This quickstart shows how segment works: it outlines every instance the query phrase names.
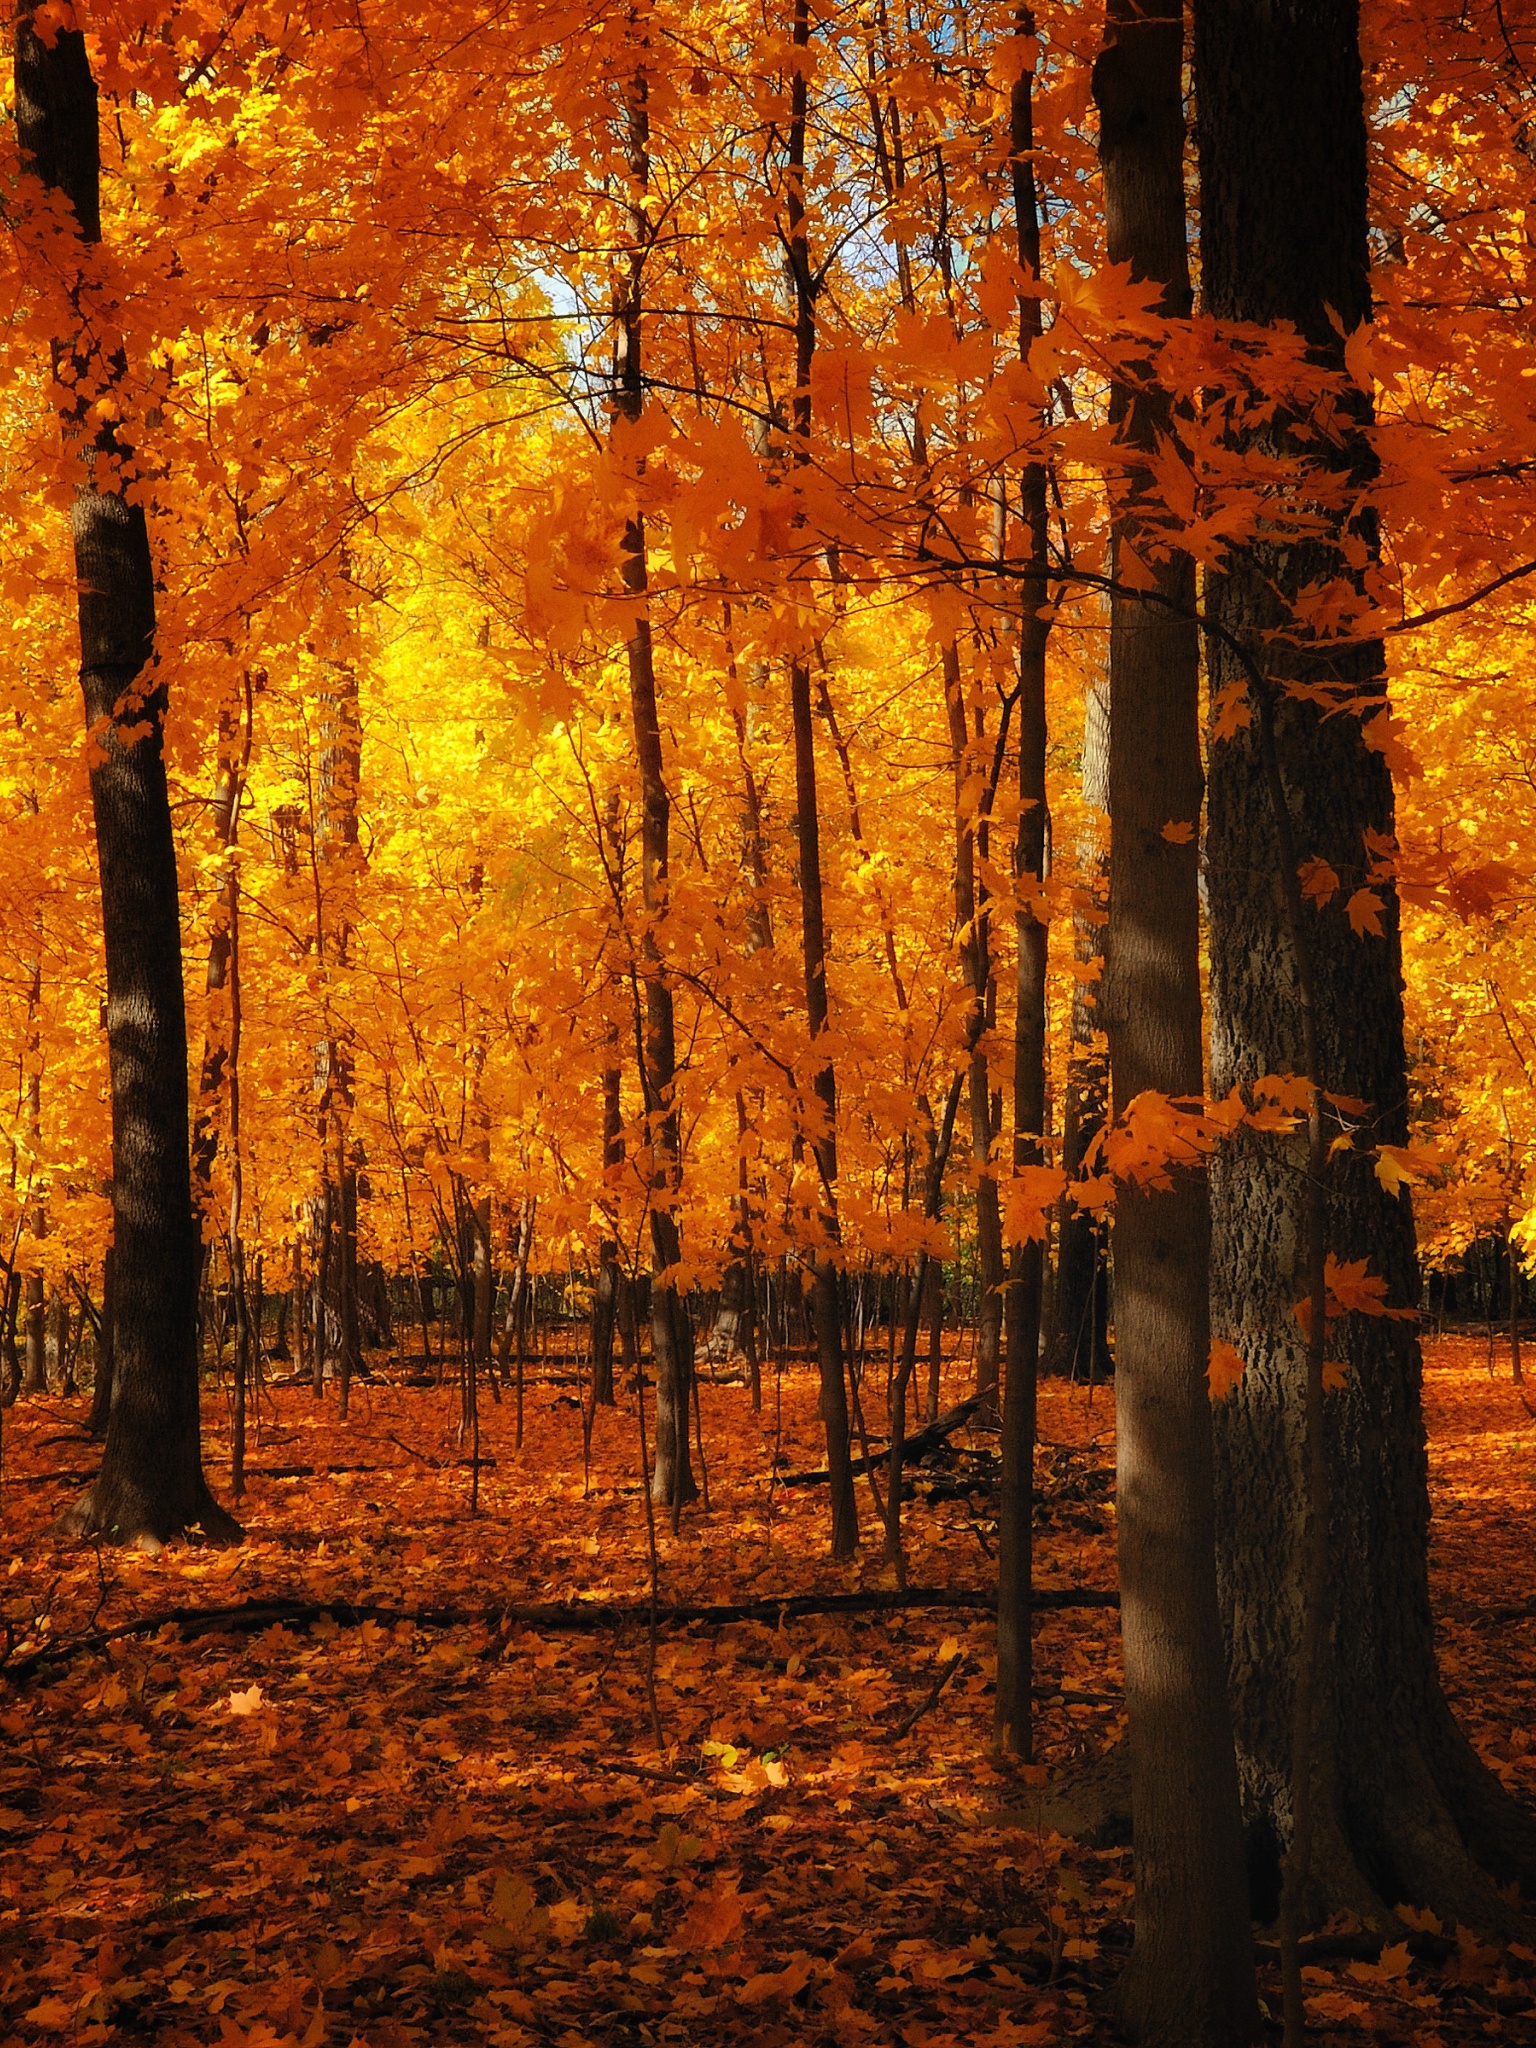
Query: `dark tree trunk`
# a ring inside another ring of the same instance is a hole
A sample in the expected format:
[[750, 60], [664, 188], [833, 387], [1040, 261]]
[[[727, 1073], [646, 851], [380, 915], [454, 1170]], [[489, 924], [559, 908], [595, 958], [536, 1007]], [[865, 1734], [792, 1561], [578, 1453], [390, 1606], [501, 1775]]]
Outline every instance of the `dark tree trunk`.
[[[1331, 1327], [1330, 1350], [1349, 1365], [1344, 1389], [1327, 1397], [1328, 1568], [1313, 1722], [1310, 1917], [1344, 1908], [1377, 1925], [1399, 1900], [1429, 1906], [1446, 1921], [1493, 1927], [1510, 1917], [1491, 1880], [1536, 1879], [1533, 1833], [1451, 1719], [1436, 1672], [1427, 1583], [1428, 1504], [1418, 1342], [1411, 1323], [1349, 1315]], [[1362, 834], [1394, 831], [1390, 770], [1363, 739], [1361, 721], [1385, 701], [1385, 660], [1379, 641], [1309, 645], [1293, 604], [1307, 584], [1344, 575], [1342, 545], [1370, 554], [1375, 528], [1345, 508], [1373, 475], [1367, 397], [1354, 395], [1352, 432], [1326, 453], [1283, 418], [1270, 428], [1264, 454], [1296, 465], [1289, 499], [1331, 523], [1331, 535], [1237, 552], [1207, 594], [1215, 623], [1244, 646], [1271, 698], [1278, 765], [1297, 856], [1329, 861], [1343, 884], [1333, 902], [1304, 912], [1316, 1012], [1320, 1085], [1372, 1105], [1366, 1143], [1404, 1141], [1406, 1092], [1397, 898], [1390, 882], [1369, 875]], [[1343, 370], [1341, 335], [1369, 318], [1365, 121], [1355, 0], [1194, 0], [1205, 297], [1219, 319], [1296, 323], [1320, 363]], [[1304, 1346], [1292, 1306], [1305, 1291], [1302, 1153], [1295, 1142], [1252, 1134], [1226, 1149], [1214, 1177], [1213, 1318], [1248, 1367], [1215, 1425], [1220, 1569], [1251, 1867], [1272, 1905], [1275, 1866], [1291, 1832], [1291, 1703], [1297, 1667], [1306, 1512], [1303, 1422]], [[1210, 751], [1210, 890], [1214, 1091], [1272, 1072], [1304, 1072], [1296, 956], [1277, 879], [1282, 859], [1257, 719]], [[1336, 1159], [1327, 1181], [1327, 1247], [1339, 1260], [1365, 1259], [1399, 1306], [1418, 1302], [1419, 1282], [1409, 1201], [1381, 1191], [1363, 1149]], [[1355, 935], [1343, 904], [1367, 880], [1381, 902], [1380, 935]], [[1226, 645], [1211, 642], [1212, 689], [1256, 686]], [[1284, 692], [1288, 681], [1327, 686], [1339, 709], [1330, 716]]]
[[24, 1368], [21, 1391], [25, 1395], [45, 1395], [48, 1391], [46, 1333], [46, 1290], [42, 1273], [33, 1272], [27, 1276], [25, 1285]]
[[[592, 1399], [598, 1405], [614, 1405], [613, 1351], [618, 1328], [618, 1310], [623, 1277], [617, 1239], [604, 1235], [599, 1244], [598, 1270], [593, 1293], [591, 1334], [592, 1354]], [[621, 1170], [625, 1159], [620, 1068], [615, 1064], [604, 1070], [603, 1161], [605, 1184]]]
[[[1101, 1228], [1093, 1217], [1065, 1199], [1060, 1205], [1050, 1334], [1042, 1369], [1092, 1383], [1106, 1376], [1110, 1365], [1108, 1345], [1108, 1264]], [[1108, 1100], [1107, 1060], [1094, 1038], [1100, 1029], [1095, 984], [1090, 978], [1074, 979], [1062, 1118], [1062, 1165], [1070, 1178], [1081, 1173], [1091, 1143], [1102, 1128]], [[1089, 829], [1079, 843], [1086, 879], [1073, 913], [1074, 961], [1085, 974], [1102, 967], [1104, 911], [1100, 897], [1108, 872], [1099, 831]], [[1085, 704], [1081, 780], [1085, 808], [1102, 816], [1108, 812], [1108, 694], [1103, 684], [1091, 689]]]
[[[674, 1525], [681, 1507], [695, 1498], [689, 1435], [693, 1363], [691, 1326], [686, 1305], [670, 1279], [681, 1259], [681, 1244], [674, 1208], [680, 1175], [680, 1132], [675, 1096], [676, 1067], [673, 990], [665, 972], [658, 928], [666, 913], [670, 858], [670, 798], [665, 779], [651, 622], [643, 604], [649, 579], [645, 521], [638, 509], [626, 525], [620, 547], [624, 591], [638, 602], [627, 646], [632, 719], [642, 796], [642, 897], [647, 926], [641, 947], [644, 966], [644, 1048], [642, 1079], [654, 1160], [650, 1220], [652, 1258], [651, 1333], [656, 1389], [652, 1500], [672, 1508]], [[623, 351], [616, 408], [631, 425], [643, 417], [645, 391], [642, 361], [644, 260], [654, 230], [642, 204], [631, 207], [632, 244], [627, 295], [622, 312]], [[642, 57], [625, 86], [630, 171], [641, 193], [648, 189], [650, 169], [647, 75]]]
[[0, 1406], [11, 1407], [19, 1395], [22, 1378], [22, 1367], [17, 1341], [17, 1325], [22, 1289], [22, 1274], [13, 1266], [8, 1270], [3, 1306], [3, 1324], [0, 1328], [0, 1355], [3, 1359], [3, 1370], [0, 1374]]
[[[858, 1523], [851, 1465], [848, 1402], [838, 1270], [833, 1257], [839, 1231], [837, 1208], [837, 1091], [834, 1065], [823, 1053], [812, 1051], [818, 1063], [811, 1083], [820, 1123], [812, 1144], [819, 1179], [818, 1224], [822, 1242], [810, 1251], [810, 1306], [820, 1377], [820, 1404], [828, 1457], [832, 1555], [839, 1560], [853, 1555], [858, 1545]], [[819, 819], [809, 663], [799, 656], [790, 663], [790, 692], [796, 791], [796, 831], [807, 1022], [813, 1047], [828, 1023], [827, 948], [821, 873]], [[796, 62], [791, 80], [786, 176], [786, 241], [794, 306], [796, 389], [792, 404], [793, 462], [797, 468], [810, 462], [811, 406], [810, 379], [816, 344], [815, 291], [808, 240], [805, 182], [808, 87], [806, 65]], [[793, 0], [792, 44], [799, 51], [810, 45], [809, 0]]]
[[98, 1440], [105, 1437], [112, 1406], [114, 1373], [115, 1277], [116, 1252], [109, 1247], [104, 1257], [101, 1319], [97, 1336], [93, 1396], [88, 1425], [90, 1435]]
[[[1121, 2017], [1135, 2040], [1174, 2048], [1238, 2048], [1259, 2026], [1238, 1797], [1216, 1592], [1208, 1360], [1209, 1193], [1205, 1173], [1184, 1170], [1164, 1190], [1121, 1183], [1114, 1207], [1118, 1544], [1134, 1835], [1135, 1945], [1120, 1986]], [[1116, 1116], [1146, 1091], [1165, 1097], [1200, 1096], [1203, 1086], [1197, 838], [1170, 842], [1165, 824], [1198, 820], [1202, 791], [1193, 563], [1171, 550], [1153, 568], [1162, 603], [1117, 595], [1112, 603], [1110, 653], [1111, 892], [1104, 1009]], [[1138, 0], [1109, 0], [1106, 46], [1095, 66], [1109, 259], [1162, 286], [1162, 311], [1176, 318], [1190, 309], [1183, 188], [1182, 19], [1177, 8], [1144, 18]], [[1175, 429], [1169, 398], [1141, 378], [1116, 387], [1111, 401], [1126, 465], [1114, 492], [1114, 563], [1148, 549], [1140, 497], [1152, 481], [1137, 457]]]
[[[1051, 622], [1041, 615], [1049, 599], [1048, 476], [1042, 463], [1030, 463], [1022, 479], [1022, 507], [1029, 566], [1021, 591], [1018, 726], [1019, 823], [1013, 859], [1021, 903], [1016, 918], [1013, 1167], [1021, 1171], [1043, 1162], [1046, 1103], [1048, 927], [1027, 897], [1045, 881], [1047, 858], [1047, 741], [1046, 656]], [[1032, 1758], [1032, 1607], [1034, 1464], [1044, 1248], [1038, 1239], [1010, 1246], [998, 1536], [999, 1564], [996, 1735], [1000, 1750]], [[1010, 108], [1011, 181], [1018, 260], [1026, 278], [1040, 275], [1040, 222], [1033, 153], [1033, 73], [1025, 70], [1013, 85]], [[1022, 361], [1041, 328], [1040, 300], [1028, 295], [1019, 301], [1019, 348]], [[1022, 33], [1033, 32], [1033, 16], [1021, 9], [1018, 24]]]
[[[144, 510], [121, 493], [132, 458], [107, 425], [86, 443], [82, 410], [92, 396], [122, 379], [122, 360], [92, 355], [83, 305], [79, 331], [58, 346], [59, 366], [73, 356], [73, 395], [62, 398], [62, 425], [86, 470], [72, 512], [85, 717], [101, 749], [90, 777], [100, 871], [107, 979], [107, 1023], [112, 1102], [115, 1253], [114, 1395], [98, 1480], [62, 1521], [70, 1530], [151, 1545], [194, 1527], [210, 1538], [237, 1538], [239, 1526], [213, 1501], [202, 1470], [196, 1337], [198, 1241], [190, 1189], [186, 1034], [174, 840], [162, 748], [166, 689], [151, 669], [155, 624], [153, 576]], [[98, 103], [82, 34], [66, 29], [45, 45], [27, 7], [15, 29], [16, 110], [23, 159], [45, 187], [68, 200], [82, 246], [100, 241]]]

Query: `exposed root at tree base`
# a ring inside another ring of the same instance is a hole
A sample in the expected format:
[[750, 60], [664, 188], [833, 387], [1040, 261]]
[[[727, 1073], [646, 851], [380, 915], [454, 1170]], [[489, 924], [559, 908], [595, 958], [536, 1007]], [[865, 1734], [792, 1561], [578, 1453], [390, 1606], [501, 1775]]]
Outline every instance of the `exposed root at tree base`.
[[104, 1488], [100, 1480], [60, 1513], [51, 1528], [56, 1536], [92, 1541], [157, 1555], [169, 1542], [180, 1541], [220, 1548], [241, 1544], [245, 1533], [239, 1522], [215, 1500], [206, 1487], [180, 1510], [149, 1501], [134, 1488]]

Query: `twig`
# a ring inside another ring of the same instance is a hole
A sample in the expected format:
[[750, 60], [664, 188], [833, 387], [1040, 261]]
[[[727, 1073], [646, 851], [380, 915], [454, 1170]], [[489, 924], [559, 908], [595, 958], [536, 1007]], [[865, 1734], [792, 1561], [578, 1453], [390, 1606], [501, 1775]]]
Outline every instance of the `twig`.
[[904, 1717], [885, 1737], [887, 1744], [893, 1745], [902, 1740], [937, 1701], [966, 1658], [966, 1652], [962, 1650], [955, 1653], [947, 1662], [921, 1702]]

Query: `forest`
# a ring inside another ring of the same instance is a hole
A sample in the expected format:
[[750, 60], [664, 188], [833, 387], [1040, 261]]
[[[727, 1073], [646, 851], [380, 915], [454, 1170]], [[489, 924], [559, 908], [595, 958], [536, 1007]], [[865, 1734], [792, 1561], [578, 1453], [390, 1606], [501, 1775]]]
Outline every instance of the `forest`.
[[1173, 2048], [1518, 2041], [1536, 2015], [1536, 1406], [1529, 1377], [1536, 1195], [1536, 8], [1521, 0], [304, 0], [16, 0], [0, 185], [0, 2042], [215, 2048], [1016, 2047], [1066, 2040]]

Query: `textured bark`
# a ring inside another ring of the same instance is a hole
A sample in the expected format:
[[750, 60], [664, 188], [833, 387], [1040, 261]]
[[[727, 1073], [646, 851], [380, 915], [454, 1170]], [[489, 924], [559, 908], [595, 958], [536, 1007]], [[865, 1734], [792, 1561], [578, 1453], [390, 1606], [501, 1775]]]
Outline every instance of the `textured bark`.
[[[1428, 1501], [1417, 1336], [1406, 1322], [1345, 1317], [1331, 1330], [1330, 1351], [1350, 1367], [1344, 1391], [1328, 1397], [1329, 1562], [1310, 1769], [1316, 1808], [1309, 1913], [1348, 1908], [1373, 1925], [1398, 1901], [1427, 1904], [1447, 1920], [1495, 1927], [1510, 1914], [1489, 1879], [1536, 1878], [1533, 1833], [1452, 1721], [1436, 1673], [1427, 1584]], [[1348, 0], [1195, 0], [1205, 293], [1208, 309], [1223, 319], [1296, 322], [1320, 362], [1342, 368], [1340, 335], [1369, 317], [1365, 135], [1356, 7]], [[1355, 936], [1342, 903], [1365, 879], [1362, 831], [1392, 833], [1394, 796], [1384, 759], [1363, 743], [1360, 717], [1385, 699], [1381, 643], [1309, 645], [1291, 604], [1308, 582], [1340, 574], [1346, 494], [1369, 482], [1368, 401], [1356, 395], [1355, 426], [1316, 481], [1317, 510], [1333, 533], [1301, 545], [1259, 544], [1237, 555], [1207, 593], [1213, 622], [1261, 663], [1275, 696], [1276, 747], [1297, 854], [1331, 861], [1344, 886], [1332, 905], [1306, 912], [1323, 1087], [1370, 1103], [1367, 1143], [1405, 1139], [1406, 1101], [1397, 899], [1381, 881], [1382, 935]], [[1301, 1621], [1300, 1564], [1305, 1517], [1301, 1336], [1291, 1307], [1303, 1290], [1303, 1190], [1297, 1143], [1252, 1136], [1227, 1149], [1214, 1176], [1213, 1317], [1248, 1362], [1240, 1387], [1216, 1418], [1220, 1576], [1256, 1903], [1274, 1904], [1274, 1870], [1291, 1832], [1291, 1697]], [[1296, 964], [1277, 881], [1278, 839], [1255, 725], [1211, 749], [1209, 828], [1213, 1086], [1217, 1093], [1267, 1072], [1303, 1069]], [[1346, 1153], [1330, 1168], [1327, 1245], [1339, 1260], [1365, 1258], [1399, 1306], [1418, 1302], [1419, 1282], [1409, 1201], [1382, 1193], [1365, 1157]], [[1282, 690], [1293, 679], [1329, 685], [1342, 711], [1326, 718]], [[1213, 689], [1245, 676], [1227, 645], [1211, 643]], [[1299, 462], [1294, 424], [1280, 420], [1267, 451]], [[1352, 538], [1372, 547], [1375, 531], [1359, 519]]]
[[[107, 1024], [112, 1103], [115, 1272], [114, 1395], [98, 1480], [62, 1521], [71, 1530], [153, 1545], [192, 1527], [219, 1539], [240, 1533], [206, 1488], [201, 1462], [196, 1342], [197, 1234], [190, 1193], [187, 1052], [174, 843], [162, 748], [166, 693], [150, 664], [155, 632], [153, 576], [144, 510], [118, 487], [129, 453], [108, 426], [84, 443], [81, 410], [92, 392], [123, 380], [122, 358], [92, 358], [87, 341], [69, 337], [57, 354], [74, 354], [74, 395], [63, 401], [63, 432], [83, 457], [86, 474], [72, 509], [85, 713], [100, 746], [90, 777], [100, 874], [107, 977]], [[23, 158], [46, 187], [65, 196], [73, 210], [83, 262], [100, 236], [97, 100], [82, 34], [69, 29], [45, 46], [25, 8], [15, 28], [16, 116]]]
[[[1207, 1393], [1209, 1200], [1205, 1174], [1181, 1170], [1165, 1190], [1121, 1184], [1113, 1218], [1116, 1306], [1117, 1531], [1134, 1831], [1135, 1945], [1120, 1986], [1121, 2017], [1136, 2041], [1176, 2048], [1232, 2048], [1254, 2036], [1258, 2023], [1235, 1766], [1216, 1596], [1210, 1418]], [[1116, 596], [1112, 605], [1110, 651], [1111, 892], [1104, 1000], [1115, 1115], [1148, 1090], [1169, 1098], [1201, 1094], [1203, 1081], [1197, 844], [1164, 837], [1168, 820], [1197, 820], [1201, 801], [1198, 634], [1191, 618], [1194, 565], [1175, 550], [1150, 566], [1166, 604]], [[1183, 199], [1182, 20], [1177, 10], [1144, 18], [1137, 0], [1110, 0], [1106, 46], [1094, 68], [1109, 259], [1162, 286], [1162, 311], [1177, 318], [1190, 308]], [[1148, 560], [1140, 498], [1151, 481], [1135, 457], [1175, 427], [1168, 397], [1141, 381], [1117, 386], [1111, 401], [1127, 463], [1112, 530], [1117, 564], [1132, 545]]]

